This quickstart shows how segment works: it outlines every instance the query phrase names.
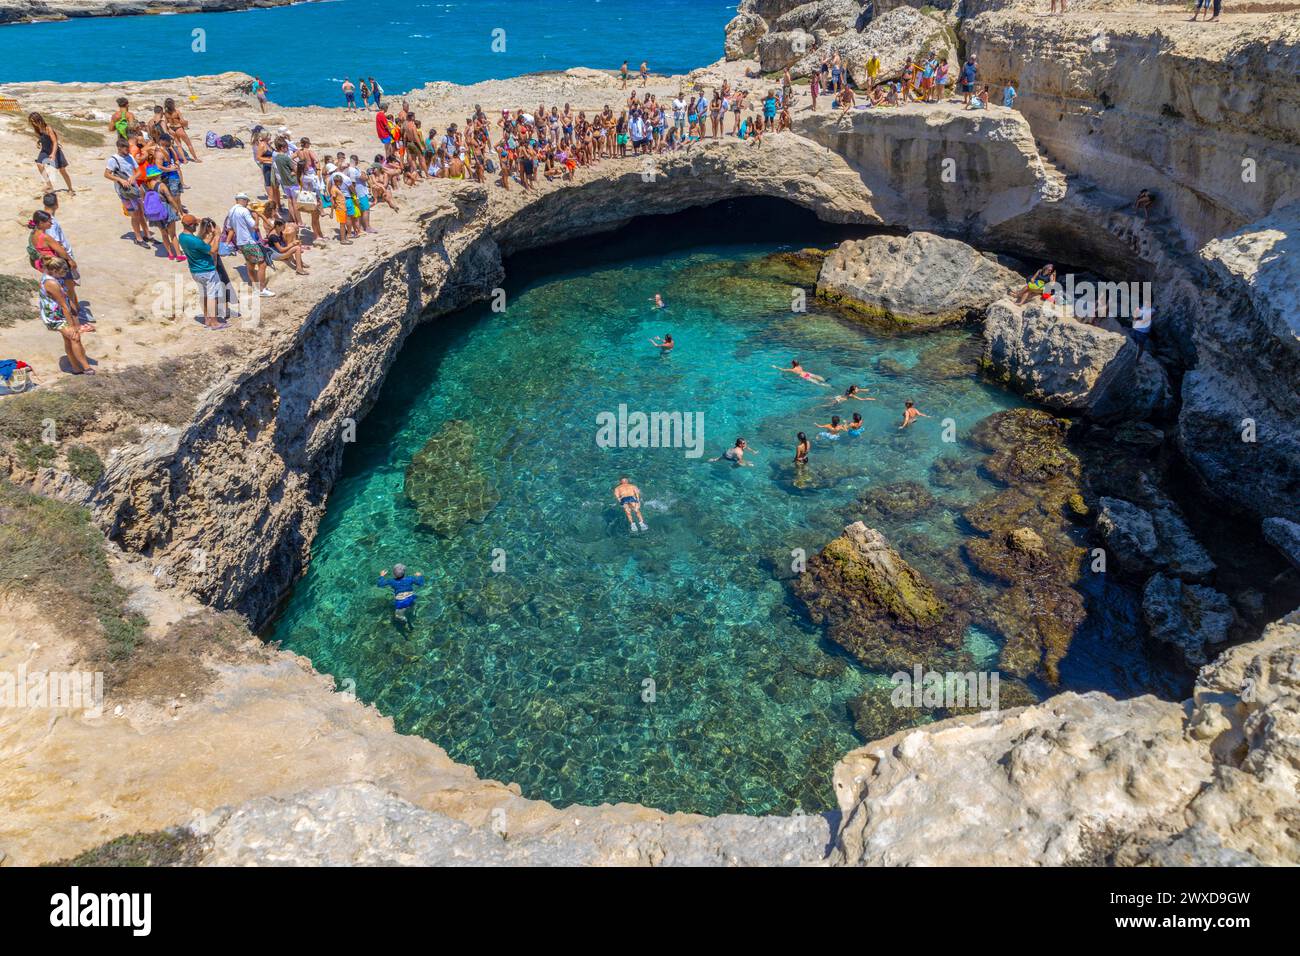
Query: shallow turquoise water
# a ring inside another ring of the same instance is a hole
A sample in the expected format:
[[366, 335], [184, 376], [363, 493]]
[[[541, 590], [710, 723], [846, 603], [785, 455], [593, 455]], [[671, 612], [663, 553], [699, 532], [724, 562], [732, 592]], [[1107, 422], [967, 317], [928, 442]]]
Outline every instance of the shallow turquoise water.
[[[429, 737], [485, 776], [521, 784], [524, 794], [561, 803], [623, 801], [711, 813], [820, 810], [831, 806], [830, 771], [836, 759], [859, 744], [845, 703], [881, 678], [851, 664], [832, 676], [811, 677], [839, 656], [791, 601], [785, 584], [793, 548], [814, 552], [852, 520], [856, 495], [873, 485], [907, 479], [928, 482], [930, 463], [955, 449], [940, 440], [942, 417], [954, 418], [958, 433], [1019, 400], [939, 361], [969, 333], [947, 332], [912, 338], [879, 338], [833, 314], [790, 312], [791, 286], [760, 269], [773, 245], [711, 246], [619, 259], [616, 237], [602, 262], [511, 286], [504, 315], [477, 308], [414, 333], [347, 456], [309, 565], [271, 634], [395, 718], [399, 729]], [[477, 442], [473, 465], [501, 497], [489, 514], [447, 538], [419, 526], [402, 486], [411, 457], [450, 419], [469, 422]], [[622, 403], [632, 410], [703, 412], [707, 456], [692, 461], [679, 449], [597, 448], [596, 415]], [[830, 419], [824, 401], [851, 382], [867, 386], [879, 401], [849, 403], [867, 419], [863, 437], [815, 442], [806, 482], [793, 481], [794, 433]], [[409, 634], [391, 623], [389, 593], [373, 587], [374, 576], [397, 561], [428, 576]], [[1135, 668], [1081, 638], [1063, 668], [1068, 685], [1113, 687]], [[934, 488], [943, 503], [912, 528], [934, 543], [959, 538], [958, 510], [983, 490], [977, 485], [960, 493]], [[642, 487], [649, 532], [632, 536], [610, 490], [623, 473]], [[753, 469], [711, 463], [740, 434], [757, 450]], [[823, 389], [770, 369], [795, 357], [838, 387]], [[934, 417], [903, 433], [895, 427], [907, 397]], [[970, 647], [987, 662], [997, 654], [995, 639], [972, 632]], [[646, 340], [669, 330], [679, 346], [661, 358]], [[655, 313], [648, 299], [663, 292], [669, 310]], [[654, 702], [643, 701], [646, 679], [654, 680]]]
[[284, 106], [344, 105], [340, 88], [343, 77], [375, 76], [388, 95], [399, 95], [437, 79], [466, 84], [531, 72], [584, 66], [615, 71], [625, 59], [634, 71], [643, 59], [657, 73], [684, 73], [722, 57], [724, 24], [734, 15], [735, 0], [548, 0], [544, 3], [498, 0], [327, 0], [282, 7], [221, 13], [75, 19], [64, 22], [0, 25], [0, 82], [149, 80], [236, 70], [260, 76], [268, 83], [271, 100]]

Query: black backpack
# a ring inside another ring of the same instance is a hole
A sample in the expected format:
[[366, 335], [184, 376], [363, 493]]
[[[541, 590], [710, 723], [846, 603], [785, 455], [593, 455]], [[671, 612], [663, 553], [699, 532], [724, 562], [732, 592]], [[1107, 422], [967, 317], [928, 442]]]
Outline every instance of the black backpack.
[[244, 143], [236, 137], [231, 134], [225, 134], [220, 137], [220, 147], [224, 149], [243, 148]]

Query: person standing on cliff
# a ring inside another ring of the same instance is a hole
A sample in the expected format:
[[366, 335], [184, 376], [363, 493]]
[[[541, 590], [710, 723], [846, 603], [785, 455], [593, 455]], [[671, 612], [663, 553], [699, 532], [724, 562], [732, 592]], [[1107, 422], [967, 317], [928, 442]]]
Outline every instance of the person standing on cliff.
[[977, 58], [972, 54], [963, 66], [959, 74], [960, 91], [962, 95], [963, 106], [969, 106], [971, 97], [974, 92], [977, 75]]
[[402, 564], [395, 564], [393, 568], [393, 577], [389, 578], [387, 569], [382, 571], [376, 583], [376, 587], [387, 588], [393, 590], [393, 617], [398, 624], [409, 628], [416, 599], [416, 589], [424, 585], [425, 581], [421, 572], [410, 577], [406, 576], [406, 567]]
[[357, 89], [348, 76], [346, 76], [341, 88], [345, 99], [345, 111], [351, 112], [357, 109], [355, 93]]
[[260, 107], [261, 113], [266, 114], [267, 94], [267, 87], [264, 81], [259, 77], [255, 77], [252, 86], [252, 91], [256, 98]]

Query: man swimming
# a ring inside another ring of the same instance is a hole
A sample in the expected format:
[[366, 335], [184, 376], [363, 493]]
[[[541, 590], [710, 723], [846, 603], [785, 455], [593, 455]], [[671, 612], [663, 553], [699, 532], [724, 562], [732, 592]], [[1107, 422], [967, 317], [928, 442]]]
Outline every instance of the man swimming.
[[662, 340], [655, 338], [649, 339], [653, 345], [661, 350], [661, 354], [668, 354], [674, 347], [674, 342], [671, 334], [665, 334]]
[[825, 431], [819, 433], [819, 437], [830, 439], [837, 439], [840, 437], [839, 433], [848, 429], [848, 426], [842, 422], [839, 416], [832, 416], [831, 422], [827, 424], [819, 424], [815, 423], [815, 427], [825, 429]]
[[394, 565], [392, 578], [388, 578], [388, 570], [384, 569], [376, 583], [376, 587], [389, 588], [394, 592], [393, 617], [401, 624], [409, 624], [408, 616], [416, 601], [416, 589], [425, 583], [423, 575], [419, 573], [407, 578], [405, 565], [399, 563]]
[[861, 435], [865, 423], [860, 414], [855, 412], [852, 417], [852, 420], [847, 427], [847, 432], [850, 436], [857, 437]]
[[803, 369], [797, 360], [792, 359], [790, 367], [786, 368], [775, 366], [771, 366], [778, 371], [792, 373], [805, 380], [823, 387], [830, 387], [828, 381], [823, 377], [814, 373], [809, 372]]
[[904, 429], [912, 424], [919, 418], [924, 417], [926, 418], [931, 417], [921, 412], [915, 407], [913, 402], [909, 400], [905, 402], [905, 408], [903, 421], [899, 428]]
[[660, 293], [656, 293], [651, 300], [654, 304], [654, 308], [659, 309], [665, 308], [665, 304]]
[[621, 504], [629, 522], [630, 532], [637, 533], [639, 523], [640, 530], [644, 531], [648, 530], [641, 511], [641, 491], [637, 486], [631, 483], [627, 477], [622, 476], [618, 485], [614, 487], [613, 494], [616, 500]]
[[745, 439], [741, 438], [737, 438], [733, 447], [729, 449], [720, 456], [709, 461], [716, 462], [724, 459], [730, 461], [734, 462], [736, 467], [753, 467], [752, 462], [748, 463], [744, 461], [744, 456], [747, 450], [755, 454], [749, 447]]

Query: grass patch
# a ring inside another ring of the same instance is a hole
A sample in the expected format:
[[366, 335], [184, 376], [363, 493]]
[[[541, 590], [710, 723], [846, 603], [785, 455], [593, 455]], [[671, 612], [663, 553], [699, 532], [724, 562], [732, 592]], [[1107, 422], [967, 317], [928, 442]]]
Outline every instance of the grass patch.
[[85, 509], [33, 495], [4, 480], [0, 480], [0, 594], [18, 594], [34, 603], [62, 633], [78, 635], [90, 661], [111, 665], [128, 659], [142, 638], [147, 621], [140, 615], [126, 610], [127, 591], [114, 581], [103, 547], [104, 541]]
[[37, 281], [31, 278], [0, 274], [0, 327], [12, 327], [18, 320], [35, 318], [38, 312], [35, 300], [37, 293]]
[[110, 411], [118, 421], [123, 415], [137, 422], [156, 422], [179, 427], [192, 419], [199, 392], [210, 382], [194, 361], [170, 360], [154, 365], [134, 367], [117, 373], [73, 378], [58, 389], [44, 388], [0, 401], [0, 439], [34, 442], [40, 440], [47, 421], [54, 421], [57, 441], [78, 437], [87, 432]]
[[176, 827], [157, 831], [136, 833], [116, 838], [73, 857], [45, 865], [61, 867], [106, 867], [195, 866], [201, 860], [207, 848], [206, 842], [187, 828]]
[[56, 451], [53, 445], [37, 440], [20, 439], [15, 446], [15, 450], [18, 460], [25, 469], [31, 471], [36, 471], [53, 464], [56, 457]]
[[160, 705], [176, 700], [182, 695], [190, 702], [200, 699], [219, 674], [208, 662], [236, 663], [269, 660], [269, 653], [261, 643], [254, 640], [245, 620], [235, 613], [204, 608], [171, 624], [163, 638], [149, 642], [116, 670], [114, 686], [118, 694]]
[[104, 464], [96, 452], [88, 446], [78, 444], [70, 447], [66, 454], [69, 472], [75, 477], [89, 485], [95, 485], [104, 473]]

